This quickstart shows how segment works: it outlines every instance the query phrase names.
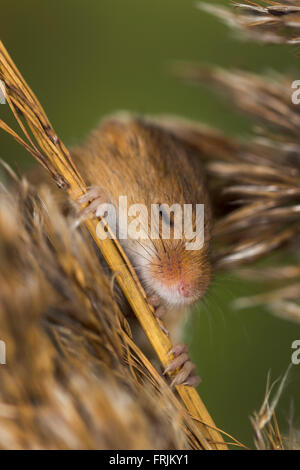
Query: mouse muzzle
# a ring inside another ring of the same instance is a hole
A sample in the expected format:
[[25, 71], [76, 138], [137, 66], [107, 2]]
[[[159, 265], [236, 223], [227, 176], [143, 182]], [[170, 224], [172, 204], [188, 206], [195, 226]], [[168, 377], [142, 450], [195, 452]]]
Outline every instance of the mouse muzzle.
[[168, 304], [192, 304], [202, 297], [206, 291], [209, 285], [211, 277], [211, 271], [207, 256], [203, 252], [196, 254], [180, 249], [179, 245], [176, 245], [175, 249], [164, 248], [163, 252], [158, 252], [156, 258], [148, 265], [148, 284], [152, 284], [154, 292]]

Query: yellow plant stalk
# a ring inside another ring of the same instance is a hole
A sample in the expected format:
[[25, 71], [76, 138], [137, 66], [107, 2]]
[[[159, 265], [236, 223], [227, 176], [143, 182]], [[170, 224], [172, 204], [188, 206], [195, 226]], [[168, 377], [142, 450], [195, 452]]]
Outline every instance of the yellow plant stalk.
[[[85, 185], [72, 160], [68, 150], [56, 135], [35, 95], [28, 86], [3, 45], [0, 41], [0, 86], [15, 117], [25, 136], [26, 141], [4, 122], [0, 119], [0, 127], [7, 132], [30, 152], [51, 174], [58, 186], [67, 191], [71, 198], [86, 191]], [[145, 294], [129, 261], [118, 241], [107, 238], [101, 241], [95, 230], [104, 230], [104, 225], [96, 220], [88, 219], [84, 223], [102, 254], [125, 295], [146, 334], [164, 367], [170, 362], [169, 350], [173, 347], [167, 335], [163, 332], [159, 323], [153, 314], [152, 307], [147, 303]], [[196, 390], [191, 387], [181, 385], [176, 387], [177, 391], [194, 421], [194, 426], [203, 449], [215, 449], [221, 450], [228, 449], [220, 433]], [[29, 129], [24, 124], [21, 117], [25, 119]]]

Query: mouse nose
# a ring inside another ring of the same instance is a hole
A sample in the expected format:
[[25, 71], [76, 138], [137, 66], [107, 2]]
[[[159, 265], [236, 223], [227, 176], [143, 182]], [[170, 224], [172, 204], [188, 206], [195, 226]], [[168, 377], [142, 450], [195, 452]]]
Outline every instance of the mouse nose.
[[192, 291], [192, 290], [191, 286], [187, 283], [183, 281], [180, 281], [178, 285], [178, 291], [181, 296], [185, 297], [189, 297], [191, 295]]

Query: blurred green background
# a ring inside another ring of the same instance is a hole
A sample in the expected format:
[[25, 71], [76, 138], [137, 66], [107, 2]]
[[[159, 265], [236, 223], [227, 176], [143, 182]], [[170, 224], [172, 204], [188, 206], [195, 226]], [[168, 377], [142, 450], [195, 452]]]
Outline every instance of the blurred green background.
[[[170, 72], [170, 64], [175, 60], [188, 60], [262, 72], [272, 69], [285, 72], [299, 72], [299, 60], [294, 51], [283, 46], [266, 46], [238, 41], [230, 31], [216, 19], [197, 9], [194, 0], [11, 0], [1, 3], [1, 38], [26, 79], [39, 98], [60, 137], [69, 145], [76, 143], [104, 116], [120, 109], [137, 111], [145, 114], [172, 113], [203, 121], [236, 135], [248, 135], [253, 123], [238, 114], [207, 89], [189, 86], [175, 79]], [[246, 295], [259, 290], [260, 286], [246, 283], [232, 276], [216, 278], [204, 304], [195, 312], [187, 329], [187, 341], [192, 345], [192, 355], [196, 362], [204, 383], [199, 386], [201, 395], [219, 427], [232, 434], [244, 443], [253, 446], [249, 415], [259, 408], [264, 396], [267, 373], [271, 369], [273, 380], [284, 373], [290, 361], [292, 341], [300, 338], [300, 327], [273, 317], [260, 308], [237, 311], [232, 309], [231, 302], [238, 294]], [[300, 366], [293, 366], [288, 383], [278, 407], [278, 417], [283, 430], [287, 430], [291, 404], [295, 404], [295, 425], [300, 426]], [[33, 164], [32, 157], [5, 135], [0, 133], [0, 157], [23, 170]], [[0, 106], [1, 118], [9, 120], [8, 106]]]

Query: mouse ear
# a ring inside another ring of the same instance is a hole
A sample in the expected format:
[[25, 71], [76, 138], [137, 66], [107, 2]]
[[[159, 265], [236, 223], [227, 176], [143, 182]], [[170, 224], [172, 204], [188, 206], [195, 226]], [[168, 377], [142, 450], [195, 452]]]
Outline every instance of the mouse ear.
[[220, 132], [206, 125], [178, 118], [174, 116], [165, 115], [154, 119], [155, 123], [167, 130], [181, 140], [183, 145], [198, 152], [203, 160], [221, 159], [223, 161], [231, 161], [236, 160], [239, 150], [239, 146], [236, 141], [224, 135]]

